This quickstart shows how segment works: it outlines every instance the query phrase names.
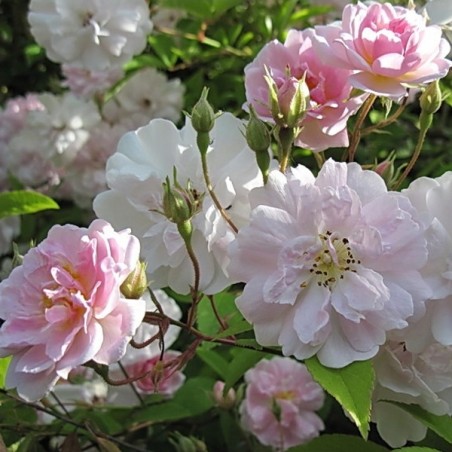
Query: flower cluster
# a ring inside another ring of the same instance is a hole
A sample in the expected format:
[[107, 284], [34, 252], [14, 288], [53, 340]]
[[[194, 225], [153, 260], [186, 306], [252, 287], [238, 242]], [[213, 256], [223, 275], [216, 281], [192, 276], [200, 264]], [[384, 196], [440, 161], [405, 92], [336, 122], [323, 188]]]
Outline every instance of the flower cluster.
[[[76, 204], [99, 217], [87, 226], [54, 225], [41, 243], [29, 250], [0, 286], [0, 357], [12, 356], [5, 383], [27, 401], [38, 401], [53, 390], [71, 405], [139, 407], [158, 399], [171, 420], [185, 414], [171, 412], [190, 391], [177, 391], [184, 385], [209, 384], [209, 397], [199, 393], [199, 407], [216, 410], [222, 427], [239, 420], [244, 438], [283, 451], [316, 438], [326, 427], [325, 416], [317, 414], [325, 401], [322, 375], [340, 375], [349, 366], [373, 365], [375, 382], [366, 395], [374, 407], [367, 414], [384, 440], [394, 448], [424, 438], [427, 427], [400, 407], [414, 403], [432, 416], [452, 415], [452, 221], [449, 210], [452, 187], [452, 171], [435, 178], [421, 177], [406, 184], [442, 99], [439, 81], [450, 71], [449, 46], [435, 15], [439, 0], [432, 0], [426, 7], [433, 20], [417, 10], [374, 1], [345, 5], [340, 20], [324, 25], [324, 14], [309, 28], [288, 30], [285, 41], [272, 40], [243, 69], [248, 122], [226, 112], [215, 112], [207, 99], [208, 89], [179, 128], [185, 86], [151, 66], [153, 58], [131, 60], [155, 41], [149, 35], [154, 28], [167, 34], [155, 51], [161, 55], [172, 26], [190, 19], [190, 11], [171, 11], [141, 0], [31, 0], [28, 18], [33, 36], [51, 60], [62, 64], [61, 94], [39, 93], [10, 100], [0, 112], [0, 189], [7, 190], [18, 184]], [[360, 153], [360, 139], [399, 120], [412, 89], [420, 91], [418, 141], [408, 164], [402, 165], [389, 153], [383, 162], [365, 162], [366, 152]], [[7, 253], [20, 227], [18, 218], [2, 218], [0, 211], [0, 254]], [[217, 45], [201, 30], [174, 35]], [[211, 371], [237, 383], [242, 369], [242, 385], [224, 391], [226, 383], [211, 378]], [[196, 380], [191, 380], [199, 362], [210, 368]], [[369, 115], [380, 97], [386, 114]], [[337, 150], [325, 155], [331, 148], [346, 148], [341, 162]], [[324, 386], [336, 397], [330, 381]], [[170, 439], [183, 441], [180, 432]], [[231, 345], [237, 349], [221, 355]]]

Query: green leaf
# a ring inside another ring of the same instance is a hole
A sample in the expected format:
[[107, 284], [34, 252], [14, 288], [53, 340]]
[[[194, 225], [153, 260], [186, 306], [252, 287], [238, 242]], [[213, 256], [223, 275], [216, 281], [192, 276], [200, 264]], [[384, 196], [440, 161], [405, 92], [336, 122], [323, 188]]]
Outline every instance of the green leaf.
[[398, 449], [394, 449], [393, 452], [442, 452], [437, 449], [435, 449], [427, 447], [413, 446], [415, 447], [406, 447]]
[[315, 439], [306, 444], [289, 449], [289, 452], [323, 452], [327, 451], [336, 452], [349, 452], [353, 451], [360, 452], [388, 452], [388, 449], [375, 443], [367, 441], [357, 436], [338, 434], [326, 434]]
[[0, 358], [0, 388], [4, 389], [5, 385], [5, 381], [7, 372], [11, 358], [11, 357]]
[[198, 347], [196, 352], [199, 358], [218, 374], [218, 376], [222, 378], [227, 373], [229, 364], [225, 358], [221, 355], [215, 351], [203, 346]]
[[315, 356], [305, 361], [305, 363], [314, 379], [330, 394], [334, 397], [349, 414], [357, 426], [363, 438], [367, 438], [369, 427], [371, 404], [371, 399], [375, 376], [371, 361], [367, 361], [355, 362], [343, 368], [339, 369], [328, 368], [322, 365]]
[[229, 364], [228, 370], [225, 376], [225, 387], [224, 392], [228, 391], [244, 374], [248, 370], [268, 355], [259, 351], [257, 351], [246, 349], [235, 349], [233, 351], [234, 357]]
[[253, 326], [248, 322], [244, 319], [239, 319], [238, 321], [222, 332], [215, 337], [218, 338], [224, 338], [235, 335], [252, 330]]
[[0, 218], [17, 215], [33, 213], [44, 210], [51, 209], [59, 209], [58, 205], [55, 201], [48, 197], [39, 193], [25, 190], [21, 190], [17, 191], [13, 191], [0, 193]]
[[434, 432], [452, 445], [452, 420], [451, 416], [447, 415], [438, 416], [431, 413], [417, 405], [410, 404], [406, 404], [398, 402], [388, 401], [391, 403], [401, 408]]
[[211, 395], [214, 382], [214, 380], [206, 377], [196, 377], [187, 381], [184, 385], [175, 395], [173, 399], [167, 402], [157, 404], [153, 404], [139, 411], [134, 417], [134, 422], [152, 421], [157, 423], [162, 422], [174, 421], [200, 415], [214, 406], [214, 401]]
[[[235, 302], [235, 294], [224, 292], [217, 295], [213, 298], [216, 311], [222, 322], [226, 327], [226, 331], [231, 329], [232, 333], [228, 332], [223, 336], [219, 321], [216, 316], [210, 300], [206, 297], [202, 299], [198, 306], [197, 325], [199, 330], [206, 335], [216, 337], [214, 336], [224, 337], [231, 335], [248, 330], [242, 315], [237, 308]], [[210, 349], [216, 345], [212, 342], [203, 344]]]

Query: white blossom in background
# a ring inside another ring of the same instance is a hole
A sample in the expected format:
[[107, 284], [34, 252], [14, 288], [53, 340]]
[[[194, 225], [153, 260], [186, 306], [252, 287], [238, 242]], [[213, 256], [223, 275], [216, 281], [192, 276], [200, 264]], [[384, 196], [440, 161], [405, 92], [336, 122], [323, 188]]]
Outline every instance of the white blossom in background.
[[435, 415], [452, 415], [452, 347], [434, 343], [430, 344], [421, 352], [417, 354], [408, 351], [404, 342], [396, 341], [389, 341], [380, 351], [374, 361], [377, 382], [374, 392], [374, 397], [372, 417], [382, 438], [392, 447], [396, 448], [401, 447], [408, 441], [420, 441], [425, 437], [427, 428], [401, 408], [389, 403], [392, 401], [418, 405]]
[[72, 93], [85, 98], [90, 98], [102, 93], [110, 88], [125, 75], [121, 67], [114, 67], [110, 69], [102, 71], [93, 71], [63, 63], [62, 68], [62, 72], [65, 78], [62, 84], [65, 87], [69, 88]]
[[[147, 269], [152, 286], [158, 288], [169, 286], [178, 293], [188, 293], [194, 282], [194, 271], [184, 243], [177, 230], [176, 225], [163, 216], [163, 183], [168, 176], [173, 183], [173, 172], [176, 167], [178, 183], [185, 188], [191, 183], [191, 192], [203, 201], [199, 212], [192, 218], [193, 228], [192, 245], [200, 265], [200, 290], [209, 294], [217, 293], [229, 285], [230, 281], [226, 269], [228, 263], [227, 246], [236, 237], [207, 194], [202, 173], [200, 154], [196, 144], [196, 134], [189, 121], [180, 131], [170, 121], [157, 119], [134, 132], [128, 133], [120, 140], [117, 151], [107, 162], [107, 182], [110, 190], [97, 196], [94, 201], [94, 210], [100, 218], [109, 218], [115, 226], [126, 225], [139, 237], [142, 245], [142, 256], [147, 263]], [[243, 135], [244, 123], [228, 113], [224, 113], [216, 121], [211, 134], [212, 142], [208, 151], [207, 158], [210, 175], [215, 192], [221, 203], [238, 227], [247, 223], [249, 211], [248, 194], [250, 189], [263, 183], [255, 161], [255, 155], [247, 146]]]
[[152, 30], [152, 23], [149, 17], [149, 9], [146, 0], [30, 0], [28, 19], [33, 37], [44, 48], [49, 59], [58, 63], [66, 63], [95, 71], [109, 70], [113, 67], [119, 67], [144, 50], [147, 36]]
[[0, 256], [7, 253], [11, 250], [12, 246], [12, 242], [15, 237], [20, 234], [20, 217], [16, 216], [0, 218]]
[[37, 187], [43, 184], [56, 185], [60, 183], [65, 170], [74, 160], [78, 153], [87, 142], [90, 136], [90, 131], [100, 123], [101, 117], [94, 102], [78, 98], [71, 93], [66, 93], [61, 96], [45, 93], [37, 97], [43, 106], [42, 110], [31, 111], [27, 114], [23, 128], [9, 141], [6, 161], [8, 169], [23, 183], [28, 186]]
[[103, 109], [103, 116], [112, 123], [122, 123], [130, 130], [146, 125], [151, 120], [155, 118], [162, 118], [177, 122], [180, 117], [183, 104], [183, 96], [186, 89], [179, 79], [174, 79], [168, 80], [166, 75], [153, 68], [145, 68], [132, 75], [125, 83], [118, 93], [106, 103]]
[[174, 29], [179, 21], [186, 16], [186, 12], [180, 9], [168, 8], [162, 8], [158, 7], [156, 11], [152, 14], [151, 18], [155, 28], [159, 28]]
[[423, 11], [427, 14], [430, 24], [440, 25], [443, 30], [443, 32], [449, 41], [452, 42], [452, 2], [449, 0], [429, 0], [426, 4]]
[[9, 100], [6, 104], [4, 109], [0, 110], [0, 190], [4, 190], [9, 188], [7, 157], [9, 153], [9, 143], [14, 136], [23, 128], [28, 112], [36, 110], [43, 110], [44, 107], [35, 94], [29, 94], [24, 97], [17, 97]]
[[106, 163], [108, 159], [116, 150], [117, 145], [122, 135], [128, 131], [123, 125], [111, 125], [103, 121], [98, 124], [95, 128], [91, 130], [89, 139], [77, 154], [75, 158], [66, 170], [64, 180], [64, 186], [61, 188], [66, 192], [66, 197], [71, 199], [78, 205], [83, 208], [91, 208], [94, 197], [107, 189], [105, 169]]
[[293, 355], [299, 359], [306, 359], [316, 354], [321, 363], [329, 367], [339, 368], [358, 360], [365, 360], [375, 356], [390, 330], [406, 328], [408, 321], [417, 319], [425, 313], [425, 300], [429, 298], [430, 292], [419, 271], [428, 259], [423, 225], [417, 218], [417, 213], [407, 197], [397, 192], [388, 192], [383, 179], [373, 171], [365, 171], [356, 163], [338, 163], [331, 160], [326, 161], [316, 179], [307, 168], [300, 165], [284, 174], [273, 170], [265, 187], [254, 189], [249, 196], [252, 209], [250, 224], [240, 230], [230, 249], [230, 275], [234, 281], [246, 283], [243, 293], [236, 300], [237, 306], [248, 321], [253, 324], [257, 341], [262, 345], [281, 346], [284, 355]]

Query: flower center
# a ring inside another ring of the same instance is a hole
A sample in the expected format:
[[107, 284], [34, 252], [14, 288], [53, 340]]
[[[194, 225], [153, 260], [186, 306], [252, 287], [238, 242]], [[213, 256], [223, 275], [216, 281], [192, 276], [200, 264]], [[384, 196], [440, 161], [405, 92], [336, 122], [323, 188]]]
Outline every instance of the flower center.
[[290, 400], [294, 399], [295, 395], [295, 391], [291, 390], [284, 390], [277, 392], [274, 396], [275, 399], [282, 400]]
[[343, 273], [347, 271], [357, 272], [354, 267], [362, 262], [353, 256], [352, 251], [347, 238], [335, 237], [329, 230], [324, 234], [318, 234], [322, 244], [321, 249], [314, 258], [309, 272], [314, 275], [318, 286], [322, 286], [330, 288], [340, 279], [344, 278]]

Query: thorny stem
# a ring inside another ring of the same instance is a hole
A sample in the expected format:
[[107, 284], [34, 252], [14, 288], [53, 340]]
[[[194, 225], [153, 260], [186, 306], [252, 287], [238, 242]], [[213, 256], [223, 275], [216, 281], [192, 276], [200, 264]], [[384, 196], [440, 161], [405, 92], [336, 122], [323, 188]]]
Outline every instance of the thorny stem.
[[313, 152], [313, 155], [315, 159], [319, 169], [321, 169], [325, 161], [325, 157], [323, 152]]
[[406, 108], [406, 104], [408, 97], [405, 97], [402, 102], [394, 113], [384, 120], [376, 124], [363, 129], [361, 132], [361, 136], [365, 136], [368, 135], [376, 130], [378, 130], [386, 127], [396, 121], [405, 109]]
[[136, 451], [137, 452], [146, 452], [146, 451], [116, 438], [103, 432], [94, 432], [94, 430], [88, 426], [75, 421], [71, 418], [50, 409], [46, 408], [38, 403], [28, 402], [25, 401], [8, 393], [5, 389], [0, 389], [0, 393], [15, 401], [28, 406], [37, 410], [45, 413], [74, 426], [80, 429], [82, 429], [95, 436], [104, 438], [108, 440], [124, 447], [127, 449]]
[[421, 127], [415, 149], [411, 158], [408, 164], [405, 168], [403, 172], [397, 181], [394, 185], [393, 190], [397, 190], [406, 178], [413, 168], [416, 162], [420, 155], [426, 136], [429, 126], [425, 127]]
[[216, 306], [214, 298], [212, 295], [209, 295], [208, 298], [210, 302], [212, 309], [217, 320], [222, 330], [226, 330], [227, 326], [224, 322], [219, 313]]
[[207, 153], [201, 152], [202, 169], [207, 189], [216, 207], [224, 219], [229, 225], [236, 235], [239, 232], [237, 227], [224, 209], [218, 199], [213, 189], [208, 170], [207, 159]]
[[171, 324], [178, 326], [191, 334], [195, 336], [202, 341], [219, 343], [220, 344], [232, 346], [240, 348], [244, 348], [256, 351], [260, 351], [280, 356], [280, 352], [271, 348], [266, 347], [262, 347], [258, 349], [250, 345], [238, 344], [235, 339], [221, 338], [214, 337], [206, 335], [200, 331], [180, 321], [165, 316]]
[[[145, 407], [145, 403], [143, 398], [141, 395], [138, 391], [133, 382], [130, 382], [129, 385], [132, 390], [138, 399], [141, 405]], [[130, 378], [127, 371], [121, 362], [122, 361], [118, 361], [118, 364], [125, 377], [128, 379], [130, 379]]]
[[280, 161], [279, 164], [279, 168], [280, 172], [284, 174], [290, 162], [292, 150], [293, 142], [296, 134], [293, 128], [278, 128], [276, 137], [280, 148], [279, 151], [279, 157]]
[[185, 240], [186, 249], [193, 266], [195, 278], [194, 285], [191, 291], [192, 293], [192, 304], [189, 310], [187, 324], [191, 327], [195, 321], [196, 307], [200, 299], [199, 294], [200, 272], [200, 268], [199, 263], [192, 247], [191, 242]]
[[360, 110], [355, 124], [353, 132], [351, 136], [350, 143], [348, 150], [348, 157], [349, 163], [353, 161], [359, 143], [361, 138], [361, 131], [362, 125], [370, 110], [377, 97], [375, 94], [371, 94], [366, 100]]
[[65, 414], [66, 416], [71, 417], [70, 413], [68, 411], [57, 395], [52, 391], [51, 390], [51, 395]]

